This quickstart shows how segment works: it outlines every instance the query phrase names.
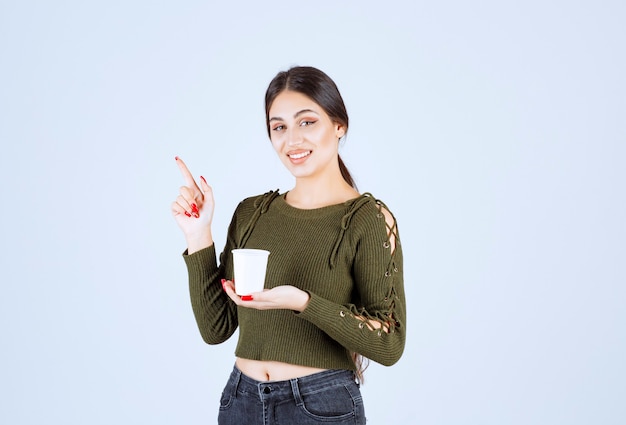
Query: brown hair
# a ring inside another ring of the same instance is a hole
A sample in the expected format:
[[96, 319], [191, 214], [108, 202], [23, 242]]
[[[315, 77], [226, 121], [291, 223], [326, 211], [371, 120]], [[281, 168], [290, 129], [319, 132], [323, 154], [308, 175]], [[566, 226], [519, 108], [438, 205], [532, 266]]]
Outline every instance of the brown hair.
[[[334, 81], [318, 68], [297, 66], [278, 73], [270, 83], [265, 94], [266, 123], [269, 137], [271, 133], [269, 122], [269, 111], [273, 102], [279, 94], [286, 90], [297, 92], [307, 96], [321, 107], [331, 120], [342, 125], [347, 133], [349, 120], [346, 108], [340, 93]], [[343, 178], [349, 185], [356, 189], [356, 184], [340, 156], [339, 159], [339, 167]]]

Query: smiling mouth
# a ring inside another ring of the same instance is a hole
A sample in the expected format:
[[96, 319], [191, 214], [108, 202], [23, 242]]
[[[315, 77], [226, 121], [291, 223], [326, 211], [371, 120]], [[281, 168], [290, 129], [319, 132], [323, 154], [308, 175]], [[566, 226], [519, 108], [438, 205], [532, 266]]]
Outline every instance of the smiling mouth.
[[293, 159], [295, 160], [304, 158], [308, 156], [313, 152], [311, 151], [305, 151], [303, 152], [291, 154], [288, 154], [289, 158]]

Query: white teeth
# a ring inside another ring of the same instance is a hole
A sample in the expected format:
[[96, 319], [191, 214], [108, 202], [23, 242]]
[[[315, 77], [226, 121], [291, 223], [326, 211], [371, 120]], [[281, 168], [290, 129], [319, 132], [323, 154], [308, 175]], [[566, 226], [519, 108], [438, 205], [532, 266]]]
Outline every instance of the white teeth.
[[288, 156], [292, 159], [300, 159], [305, 157], [311, 154], [311, 151], [307, 151], [299, 154], [294, 154]]

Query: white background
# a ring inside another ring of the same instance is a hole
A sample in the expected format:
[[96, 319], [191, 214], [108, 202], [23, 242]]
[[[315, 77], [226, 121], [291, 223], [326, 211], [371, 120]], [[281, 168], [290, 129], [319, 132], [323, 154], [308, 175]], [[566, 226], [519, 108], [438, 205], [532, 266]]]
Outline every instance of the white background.
[[232, 367], [235, 338], [220, 346], [206, 346], [199, 336], [191, 310], [183, 259], [184, 241], [168, 209], [183, 182], [173, 158], [178, 155], [214, 186], [217, 206], [213, 229], [220, 250], [233, 209], [241, 198], [274, 189], [289, 190], [293, 181], [273, 153], [264, 129], [263, 93], [272, 76], [292, 65], [313, 65], [327, 72], [341, 88], [352, 123], [342, 154], [361, 188], [386, 201], [398, 219], [403, 243], [409, 320], [407, 347], [401, 362], [391, 368], [371, 365], [363, 391], [370, 424], [623, 424], [626, 420], [625, 261], [626, 7], [622, 1], [281, 1], [264, 2], [158, 1], [1, 1], [0, 6], [0, 175], [2, 210], [0, 272], [0, 422], [4, 424], [215, 424], [219, 394]]

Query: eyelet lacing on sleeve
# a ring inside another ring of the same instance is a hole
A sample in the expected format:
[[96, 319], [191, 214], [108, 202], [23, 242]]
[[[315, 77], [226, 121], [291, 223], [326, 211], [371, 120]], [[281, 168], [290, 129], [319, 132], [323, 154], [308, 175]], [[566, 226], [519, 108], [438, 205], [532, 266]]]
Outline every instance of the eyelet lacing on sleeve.
[[[388, 250], [388, 262], [385, 268], [381, 271], [386, 280], [388, 279], [388, 290], [386, 295], [383, 300], [384, 309], [378, 311], [374, 313], [368, 312], [365, 308], [352, 305], [350, 307], [350, 315], [354, 320], [359, 321], [357, 325], [359, 329], [367, 329], [371, 331], [376, 331], [378, 336], [382, 336], [385, 333], [394, 333], [398, 324], [394, 316], [396, 301], [398, 298], [395, 287], [393, 278], [394, 274], [399, 272], [398, 268], [395, 261], [396, 247], [400, 242], [397, 227], [397, 222], [395, 218], [384, 203], [378, 199], [374, 199], [378, 210], [376, 217], [384, 221], [387, 232], [387, 238], [381, 245], [381, 249]], [[347, 213], [343, 216], [341, 224], [341, 230], [338, 237], [331, 256], [330, 262], [331, 268], [334, 264], [342, 240], [353, 216], [359, 209], [373, 198], [371, 194], [366, 193], [353, 203]], [[383, 212], [383, 208], [390, 213], [393, 220], [391, 226], [387, 221]], [[346, 318], [346, 313], [342, 310], [340, 314], [342, 318]], [[378, 322], [381, 326], [374, 326], [371, 322]], [[394, 247], [392, 248], [392, 237]]]

